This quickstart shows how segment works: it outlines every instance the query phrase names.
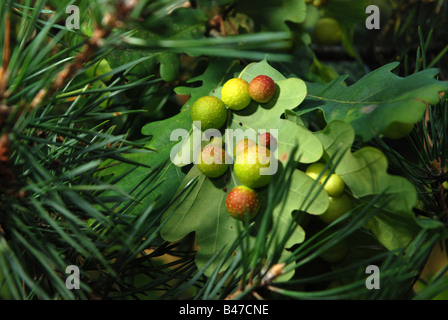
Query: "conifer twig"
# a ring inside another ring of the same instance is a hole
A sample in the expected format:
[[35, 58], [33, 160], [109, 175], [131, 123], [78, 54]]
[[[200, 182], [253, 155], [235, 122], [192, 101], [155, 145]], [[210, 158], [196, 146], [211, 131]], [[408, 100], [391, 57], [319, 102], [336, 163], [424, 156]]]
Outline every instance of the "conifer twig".
[[283, 270], [285, 266], [285, 263], [279, 263], [272, 266], [266, 274], [258, 281], [254, 283], [253, 279], [251, 278], [245, 288], [241, 287], [241, 281], [239, 286], [236, 291], [228, 295], [224, 300], [230, 300], [234, 299], [240, 295], [244, 293], [244, 291], [249, 291], [252, 295], [258, 299], [263, 298], [256, 291], [262, 288], [267, 287], [278, 277], [283, 274]]

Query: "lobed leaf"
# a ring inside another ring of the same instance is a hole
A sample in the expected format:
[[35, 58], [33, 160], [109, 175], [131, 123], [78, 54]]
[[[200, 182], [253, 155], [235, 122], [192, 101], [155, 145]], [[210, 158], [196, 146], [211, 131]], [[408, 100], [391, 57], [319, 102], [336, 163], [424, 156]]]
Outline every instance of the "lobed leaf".
[[[225, 203], [227, 193], [234, 187], [241, 184], [236, 176], [231, 166], [226, 174], [216, 179], [206, 178], [194, 165], [180, 186], [179, 190], [191, 180], [198, 176], [198, 183], [185, 198], [173, 203], [165, 215], [171, 217], [166, 220], [162, 218], [164, 224], [161, 234], [162, 238], [169, 241], [177, 241], [189, 234], [195, 232], [196, 242], [200, 249], [196, 255], [196, 263], [199, 268], [204, 267], [210, 259], [238, 237], [238, 229], [243, 228], [243, 223], [230, 217], [226, 210]], [[258, 63], [249, 64], [238, 76], [249, 82], [257, 75], [264, 74], [273, 78], [277, 85], [277, 94], [268, 104], [261, 104], [253, 102], [245, 109], [241, 111], [232, 111], [228, 119], [225, 129], [235, 130], [239, 129], [246, 130], [255, 134], [261, 129], [269, 131], [274, 129], [278, 131], [278, 148], [273, 153], [278, 161], [277, 173], [281, 172], [295, 146], [299, 145], [299, 156], [297, 160], [306, 163], [315, 162], [321, 158], [323, 151], [320, 141], [305, 127], [285, 118], [285, 112], [294, 109], [306, 98], [306, 85], [302, 80], [295, 78], [287, 79], [264, 60]], [[280, 236], [286, 232], [293, 221], [292, 214], [293, 210], [301, 210], [314, 214], [322, 214], [328, 206], [328, 195], [323, 191], [317, 193], [314, 203], [308, 203], [310, 199], [308, 193], [314, 184], [313, 180], [297, 169], [292, 178], [292, 186], [289, 192], [289, 196], [284, 206], [279, 205], [273, 212], [273, 220], [278, 222], [275, 236]], [[182, 89], [183, 93], [192, 94], [188, 104], [201, 96], [210, 94], [220, 97], [221, 86], [211, 87], [204, 81], [205, 88]], [[304, 240], [306, 234], [298, 225], [286, 246], [291, 246]], [[191, 146], [201, 142], [184, 139], [183, 143], [178, 147], [181, 152], [194, 152]], [[257, 190], [262, 203], [260, 213], [265, 208], [268, 191], [266, 187]], [[220, 263], [211, 264], [205, 274], [209, 276]], [[221, 268], [225, 268], [232, 261], [227, 261]], [[227, 151], [231, 154], [233, 150], [226, 145]], [[184, 166], [191, 162], [184, 162], [177, 165]], [[221, 78], [219, 83], [223, 83], [225, 78]], [[191, 133], [189, 137], [195, 137]], [[212, 73], [206, 76], [211, 77]], [[195, 157], [191, 156], [190, 161]]]
[[433, 228], [438, 225], [424, 225], [417, 220], [412, 210], [417, 202], [417, 193], [413, 184], [404, 177], [388, 174], [388, 160], [381, 150], [371, 147], [364, 147], [352, 153], [351, 148], [355, 138], [355, 131], [349, 124], [341, 120], [334, 120], [328, 124], [325, 129], [316, 133], [323, 145], [325, 150], [323, 159], [329, 160], [329, 158], [339, 152], [344, 153], [334, 172], [341, 177], [354, 197], [367, 203], [377, 195], [384, 194], [375, 206], [382, 210], [370, 220], [367, 226], [387, 249], [392, 250], [405, 247], [423, 227]]
[[326, 84], [308, 84], [308, 94], [305, 101], [296, 112], [301, 115], [316, 109], [323, 110], [325, 119], [328, 123], [335, 119], [344, 120], [352, 125], [355, 131], [356, 137], [363, 141], [368, 141], [376, 135], [381, 134], [392, 122], [415, 123], [421, 119], [428, 104], [435, 104], [439, 99], [439, 92], [448, 89], [448, 82], [444, 82], [434, 79], [438, 72], [436, 69], [428, 69], [403, 78], [392, 73], [393, 69], [397, 67], [399, 63], [390, 63], [368, 74], [352, 85], [348, 87], [343, 84], [345, 77], [340, 77]]

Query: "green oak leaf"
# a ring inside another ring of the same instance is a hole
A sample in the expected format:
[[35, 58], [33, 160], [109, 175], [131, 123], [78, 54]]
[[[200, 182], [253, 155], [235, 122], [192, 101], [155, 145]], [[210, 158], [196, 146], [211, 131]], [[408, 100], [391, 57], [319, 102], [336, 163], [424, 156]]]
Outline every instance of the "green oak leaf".
[[[222, 177], [215, 179], [210, 179], [206, 177], [198, 170], [197, 166], [193, 166], [179, 187], [178, 192], [196, 178], [196, 184], [188, 191], [188, 195], [180, 198], [170, 206], [162, 219], [163, 225], [161, 232], [162, 238], [168, 241], [178, 241], [191, 233], [195, 233], [196, 244], [199, 248], [195, 259], [197, 267], [201, 269], [205, 267], [213, 257], [221, 252], [225, 252], [227, 246], [237, 239], [239, 233], [244, 227], [242, 222], [233, 218], [228, 214], [225, 203], [228, 192], [239, 183], [232, 170]], [[273, 219], [277, 224], [274, 234], [268, 235], [281, 238], [293, 221], [291, 214], [293, 210], [302, 209], [313, 214], [322, 214], [328, 206], [328, 195], [321, 189], [316, 198], [311, 204], [307, 192], [313, 187], [315, 182], [304, 173], [296, 169], [293, 174], [290, 191], [283, 208], [279, 203], [273, 214]], [[303, 242], [305, 238], [305, 232], [298, 224], [296, 229], [286, 244], [287, 249], [294, 244]], [[266, 208], [267, 188], [258, 190], [262, 208]], [[208, 268], [204, 274], [209, 275], [219, 266], [220, 260], [216, 259]], [[232, 261], [229, 260], [221, 267], [223, 271]], [[261, 218], [260, 214], [257, 219]]]
[[148, 30], [157, 30], [157, 33], [161, 39], [185, 40], [194, 39], [199, 39], [203, 38], [206, 31], [206, 27], [208, 19], [206, 15], [201, 9], [185, 8], [180, 7], [165, 15], [161, 18], [160, 16], [149, 17], [141, 23], [144, 28]]
[[238, 1], [237, 4], [238, 12], [246, 14], [254, 20], [255, 24], [259, 27], [261, 31], [289, 31], [286, 21], [290, 21], [296, 23], [302, 23], [305, 19], [307, 10], [305, 0], [261, 0], [255, 4], [250, 1]]
[[[162, 219], [163, 225], [161, 232], [162, 238], [169, 241], [177, 241], [191, 233], [195, 232], [196, 242], [200, 249], [196, 255], [196, 263], [199, 269], [207, 265], [210, 259], [238, 237], [238, 227], [243, 228], [242, 222], [236, 220], [228, 214], [225, 205], [227, 194], [233, 187], [241, 184], [234, 173], [232, 165], [224, 176], [213, 179], [206, 178], [194, 165], [185, 178], [179, 188], [179, 192], [193, 179], [198, 178], [197, 182], [187, 196], [171, 205]], [[299, 148], [297, 160], [306, 163], [315, 162], [321, 158], [323, 151], [320, 141], [308, 130], [298, 122], [282, 117], [300, 104], [306, 96], [306, 86], [302, 80], [295, 78], [287, 79], [264, 60], [249, 65], [238, 76], [248, 81], [261, 73], [272, 77], [278, 86], [277, 95], [268, 103], [263, 105], [253, 102], [244, 110], [237, 112], [232, 112], [228, 119], [226, 129], [243, 129], [255, 132], [259, 129], [269, 130], [278, 129], [278, 153], [278, 172], [282, 171], [283, 166], [290, 158], [290, 154], [298, 143]], [[321, 189], [313, 203], [307, 203], [308, 192], [316, 182], [297, 169], [292, 176], [292, 183], [284, 206], [278, 205], [273, 212], [273, 220], [277, 222], [276, 235], [281, 237], [288, 228], [294, 222], [292, 216], [293, 210], [302, 210], [311, 214], [322, 214], [328, 208], [328, 195]], [[305, 233], [301, 227], [297, 226], [296, 230], [286, 245], [288, 247], [304, 241]], [[208, 86], [209, 93], [201, 91], [201, 95], [210, 94], [220, 97], [221, 86], [212, 87]], [[267, 196], [267, 188], [261, 188], [257, 190], [262, 201], [261, 207], [265, 208]], [[191, 146], [192, 140], [185, 139], [184, 143], [179, 148], [183, 153]], [[196, 91], [197, 87], [190, 90], [182, 89], [183, 93], [191, 94], [194, 101], [198, 96]], [[220, 264], [216, 261], [207, 270], [206, 275], [210, 274]], [[229, 261], [222, 268], [228, 266]], [[181, 163], [185, 165], [190, 163]]]
[[357, 54], [353, 39], [356, 27], [360, 24], [364, 24], [367, 17], [366, 12], [367, 5], [371, 4], [369, 0], [346, 1], [344, 0], [334, 0], [327, 3], [323, 8], [324, 13], [326, 16], [330, 16], [336, 19], [340, 24], [342, 31], [342, 47], [352, 56], [356, 58]]
[[[315, 215], [319, 215], [324, 213], [328, 207], [329, 202], [327, 193], [317, 183], [303, 172], [297, 169], [293, 173], [291, 180], [291, 186], [285, 202], [275, 208], [273, 213], [274, 219], [280, 219], [280, 222], [276, 230], [277, 233], [284, 234], [292, 222], [291, 217], [291, 213], [295, 210], [300, 210]], [[286, 247], [290, 247], [295, 244], [303, 242], [305, 239], [305, 231], [299, 226], [295, 232], [288, 240], [285, 245]]]
[[143, 49], [119, 48], [112, 51], [106, 58], [111, 68], [114, 69], [126, 64], [127, 63], [135, 61], [145, 57], [149, 57], [148, 58], [137, 64], [131, 70], [127, 72], [127, 76], [131, 78], [139, 79], [147, 76], [153, 74], [156, 70], [157, 61], [156, 58], [156, 53]]
[[192, 84], [197, 83], [197, 85], [193, 87], [187, 86], [179, 86], [175, 88], [175, 93], [182, 95], [186, 95], [190, 97], [187, 102], [183, 105], [182, 110], [189, 110], [196, 100], [203, 96], [208, 95], [217, 87], [223, 84], [227, 76], [238, 71], [238, 62], [234, 60], [216, 58], [211, 60], [203, 74], [194, 77], [186, 81], [187, 84]]
[[[188, 80], [186, 84], [191, 84], [196, 83], [201, 84], [194, 87], [179, 86], [174, 89], [177, 94], [189, 96], [189, 98], [186, 103], [182, 106], [182, 111], [190, 112], [190, 110], [195, 101], [203, 96], [212, 95], [215, 88], [222, 85], [229, 74], [234, 74], [238, 69], [238, 64], [235, 60], [221, 59], [212, 59], [204, 73]], [[191, 123], [188, 129], [188, 133], [179, 143], [176, 147], [178, 155], [171, 160], [178, 166], [185, 166], [191, 164], [198, 152], [197, 148], [202, 146], [202, 143], [198, 145], [192, 137], [196, 137], [194, 125]], [[202, 135], [197, 140], [202, 140]]]
[[[179, 188], [180, 191], [193, 179], [198, 178], [197, 182], [188, 192], [186, 197], [179, 198], [167, 211], [164, 217], [162, 218], [163, 224], [161, 231], [162, 238], [168, 241], [176, 241], [180, 240], [192, 232], [195, 232], [196, 245], [200, 248], [196, 256], [196, 263], [199, 269], [203, 268], [214, 255], [220, 252], [236, 238], [238, 234], [237, 225], [241, 223], [230, 216], [227, 212], [225, 202], [227, 194], [226, 189], [226, 185], [231, 188], [235, 185], [231, 180], [228, 184], [223, 178], [217, 179], [210, 179], [201, 174], [197, 166], [193, 166], [184, 179]], [[218, 262], [214, 262], [207, 270], [206, 274], [209, 274], [216, 269]]]
[[[368, 228], [374, 233], [377, 238], [387, 249], [392, 250], [405, 247], [423, 226], [416, 218], [412, 210], [417, 202], [417, 193], [413, 184], [403, 177], [389, 174], [387, 157], [379, 149], [367, 146], [352, 153], [350, 149], [355, 139], [355, 131], [347, 122], [340, 120], [333, 120], [322, 131], [316, 132], [316, 136], [321, 140], [325, 150], [323, 158], [328, 161], [332, 156], [336, 155], [336, 159], [343, 152], [342, 158], [335, 169], [335, 173], [341, 177], [354, 197], [368, 203], [376, 196], [382, 194], [375, 206], [381, 209], [368, 223]], [[425, 225], [429, 228], [440, 227], [437, 225]]]
[[[260, 62], [248, 65], [238, 76], [249, 82], [256, 76], [261, 74], [269, 76], [276, 82], [277, 87], [276, 94], [271, 101], [265, 104], [260, 104], [253, 101], [243, 111], [232, 111], [225, 129], [230, 129], [236, 134], [241, 133], [250, 138], [256, 139], [259, 130], [278, 130], [278, 148], [274, 150], [280, 161], [284, 163], [289, 159], [292, 150], [297, 143], [299, 147], [297, 161], [304, 163], [310, 163], [319, 160], [323, 152], [321, 144], [311, 131], [293, 121], [284, 118], [285, 114], [300, 105], [307, 95], [306, 84], [300, 78], [291, 78], [287, 79], [264, 60]], [[182, 166], [190, 164], [196, 159], [197, 151], [200, 146], [199, 142], [193, 142], [193, 125], [188, 138], [183, 140], [179, 152], [179, 157], [175, 160], [176, 164]], [[192, 94], [191, 98], [184, 107], [189, 109], [189, 105], [204, 95], [213, 95], [219, 98], [222, 86], [212, 87], [205, 82], [207, 91], [202, 90], [197, 94], [198, 88], [193, 88], [194, 92], [183, 89], [183, 94]], [[229, 154], [233, 153], [233, 148], [226, 149]], [[220, 83], [224, 83], [226, 79], [220, 79]], [[233, 146], [236, 141], [232, 141]]]
[[398, 63], [390, 63], [368, 74], [349, 87], [345, 86], [343, 82], [346, 77], [340, 77], [324, 85], [313, 83], [308, 83], [308, 94], [306, 99], [296, 111], [299, 116], [313, 110], [322, 109], [327, 123], [337, 119], [346, 121], [354, 128], [356, 136], [362, 141], [368, 141], [376, 135], [380, 134], [393, 122], [415, 123], [421, 119], [426, 109], [427, 104], [435, 104], [439, 99], [439, 92], [448, 89], [448, 82], [444, 82], [434, 79], [438, 72], [436, 69], [427, 69], [404, 78], [391, 73], [393, 69], [397, 67]]
[[[191, 121], [189, 109], [189, 101], [180, 113], [170, 118], [149, 123], [142, 128], [142, 134], [153, 138], [144, 147], [151, 148], [152, 152], [136, 152], [121, 155], [128, 161], [118, 161], [114, 160], [106, 161], [101, 165], [103, 169], [99, 171], [99, 175], [103, 177], [108, 176], [112, 179], [123, 177], [115, 184], [120, 190], [139, 198], [139, 202], [134, 211], [138, 213], [144, 211], [148, 206], [153, 205], [155, 210], [161, 208], [167, 204], [173, 196], [175, 191], [183, 180], [186, 174], [182, 169], [171, 161], [171, 154], [180, 144], [176, 137], [172, 137], [172, 133], [176, 130], [187, 131], [191, 129]], [[229, 60], [213, 60], [207, 68], [203, 75], [196, 77], [194, 81], [202, 81], [207, 85], [219, 85], [222, 74], [234, 67], [234, 62]], [[191, 94], [193, 98], [204, 92], [199, 88], [193, 88]]]
[[177, 54], [169, 52], [155, 52], [145, 49], [123, 48], [117, 48], [108, 55], [107, 60], [113, 70], [127, 63], [142, 59], [143, 61], [135, 65], [126, 75], [129, 80], [140, 79], [152, 74], [159, 72], [161, 79], [168, 82], [174, 81], [177, 78], [180, 67], [180, 61]]
[[170, 52], [160, 52], [156, 57], [157, 60], [160, 64], [159, 73], [160, 71], [160, 77], [165, 81], [169, 82], [173, 81], [177, 78], [180, 67], [180, 61], [178, 55], [174, 53]]
[[[142, 22], [142, 26], [147, 29], [133, 34], [133, 37], [142, 39], [147, 41], [172, 40], [186, 40], [203, 38], [206, 29], [207, 17], [200, 9], [182, 8], [177, 8], [163, 17], [156, 17], [147, 19]], [[158, 71], [163, 80], [169, 82], [174, 81], [178, 76], [180, 68], [180, 61], [178, 53], [142, 48], [118, 47], [109, 54], [107, 59], [112, 69], [133, 61], [146, 57], [150, 57], [138, 64], [131, 70], [127, 74], [128, 79], [132, 80], [142, 78], [152, 74]], [[157, 34], [147, 30], [154, 30], [155, 28], [158, 30]]]
[[[299, 145], [297, 161], [304, 163], [311, 163], [319, 160], [322, 154], [322, 147], [318, 140], [311, 131], [296, 123], [283, 118], [287, 112], [295, 108], [302, 103], [306, 96], [307, 90], [305, 82], [298, 78], [286, 78], [268, 64], [266, 60], [249, 65], [239, 76], [249, 82], [258, 75], [262, 74], [270, 76], [276, 83], [277, 88], [276, 93], [272, 100], [265, 104], [260, 104], [252, 101], [248, 107], [243, 110], [232, 113], [231, 122], [227, 127], [233, 129], [250, 130], [256, 133], [261, 129], [269, 131], [273, 129], [278, 130], [278, 146], [274, 153], [278, 155], [279, 160], [284, 163], [289, 160], [290, 154], [295, 145]], [[220, 88], [218, 88], [215, 93], [219, 96]]]
[[[132, 195], [139, 199], [139, 201], [132, 211], [138, 213], [145, 211], [150, 205], [155, 210], [162, 208], [171, 200], [173, 193], [177, 188], [184, 178], [185, 174], [181, 169], [173, 164], [170, 160], [171, 149], [177, 144], [177, 140], [171, 141], [171, 132], [176, 129], [189, 127], [191, 122], [190, 116], [188, 112], [181, 112], [173, 117], [164, 120], [152, 122], [143, 127], [142, 133], [153, 138], [144, 146], [154, 151], [146, 152], [138, 152], [121, 155], [128, 161], [107, 160], [101, 165], [103, 169], [99, 171], [99, 176], [108, 177], [112, 179], [121, 178], [115, 185], [122, 191]], [[128, 205], [124, 202], [121, 206]]]

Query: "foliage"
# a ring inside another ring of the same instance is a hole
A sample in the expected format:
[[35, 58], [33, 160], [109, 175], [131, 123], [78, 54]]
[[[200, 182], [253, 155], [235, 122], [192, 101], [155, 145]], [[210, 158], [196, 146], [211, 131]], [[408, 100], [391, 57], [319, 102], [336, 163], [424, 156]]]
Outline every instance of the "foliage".
[[330, 122], [335, 119], [341, 119], [351, 124], [358, 138], [362, 141], [366, 141], [383, 132], [392, 122], [414, 123], [422, 118], [428, 104], [436, 104], [439, 100], [439, 93], [447, 89], [448, 84], [436, 80], [430, 81], [437, 75], [437, 71], [428, 69], [414, 74], [405, 78], [401, 78], [389, 72], [398, 63], [394, 63], [383, 67], [370, 73], [349, 87], [342, 86], [343, 76], [325, 85], [316, 85], [310, 84], [306, 104], [298, 111], [299, 115], [317, 108], [323, 110], [325, 121]]
[[[0, 51], [2, 62], [0, 82], [0, 297], [6, 299], [261, 299], [443, 299], [446, 287], [446, 266], [435, 263], [446, 258], [447, 200], [446, 184], [448, 107], [446, 73], [447, 47], [442, 29], [448, 6], [446, 2], [399, 1], [349, 1], [261, 0], [256, 5], [240, 0], [198, 1], [29, 1], [0, 0]], [[272, 152], [279, 166], [269, 185], [257, 190], [261, 201], [260, 213], [254, 221], [236, 221], [225, 211], [226, 194], [239, 183], [231, 165], [226, 175], [216, 179], [205, 178], [194, 162], [198, 151], [210, 141], [192, 126], [189, 109], [197, 99], [208, 94], [220, 97], [221, 86], [230, 78], [239, 77], [249, 81], [260, 74], [269, 75], [277, 85], [276, 95], [267, 105], [253, 102], [244, 110], [230, 113], [223, 130], [278, 131], [277, 148]], [[305, 174], [307, 166], [319, 161], [345, 181], [345, 193], [355, 206], [330, 225], [318, 219], [329, 207], [328, 195], [322, 185]], [[321, 17], [333, 17], [341, 24], [342, 38], [340, 44], [327, 46], [316, 43], [313, 28]], [[385, 138], [382, 132], [394, 122], [414, 123], [412, 133], [398, 141]], [[365, 266], [375, 264], [381, 269], [382, 290], [370, 291], [365, 288]], [[381, 29], [367, 31], [365, 6], [374, 2], [381, 6]], [[81, 9], [80, 29], [67, 29], [65, 8], [73, 3]], [[75, 265], [81, 272], [80, 290], [71, 290], [67, 284], [67, 267]], [[347, 244], [338, 262], [325, 260], [326, 255]], [[434, 248], [441, 245], [443, 254], [434, 258]]]

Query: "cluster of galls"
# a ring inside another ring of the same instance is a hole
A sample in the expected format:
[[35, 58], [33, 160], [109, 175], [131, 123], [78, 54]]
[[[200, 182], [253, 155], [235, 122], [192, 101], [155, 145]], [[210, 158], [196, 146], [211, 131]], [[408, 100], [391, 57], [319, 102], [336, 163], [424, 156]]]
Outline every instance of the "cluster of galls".
[[[327, 210], [321, 215], [318, 217], [325, 223], [330, 224], [348, 212], [353, 209], [353, 198], [345, 192], [346, 185], [340, 176], [334, 173], [331, 173], [324, 163], [320, 162], [316, 162], [308, 166], [305, 172], [311, 178], [318, 181], [323, 187], [323, 188], [328, 195], [329, 203]], [[347, 240], [343, 239], [334, 246], [323, 253], [320, 257], [327, 262], [336, 262], [343, 258], [347, 252], [348, 248]]]
[[[249, 139], [238, 141], [234, 149], [234, 172], [241, 184], [229, 191], [226, 200], [226, 207], [230, 215], [238, 220], [253, 219], [257, 214], [260, 208], [260, 201], [256, 189], [266, 186], [270, 182], [271, 176], [260, 174], [260, 169], [270, 167], [270, 148], [276, 144], [275, 138], [269, 133], [263, 133], [258, 138], [258, 143]], [[259, 103], [267, 103], [274, 97], [276, 90], [276, 85], [271, 77], [264, 75], [258, 75], [249, 84], [246, 80], [239, 78], [232, 78], [223, 85], [220, 98], [213, 96], [205, 96], [198, 99], [193, 105], [191, 111], [191, 118], [193, 122], [198, 121], [201, 125], [200, 130], [217, 129], [223, 127], [227, 120], [228, 112], [244, 110], [253, 100]], [[216, 139], [202, 149], [197, 161], [198, 169], [206, 176], [210, 178], [217, 178], [223, 175], [228, 169], [230, 161], [229, 156], [224, 148], [222, 139]]]
[[329, 169], [325, 169], [326, 165], [320, 161], [309, 165], [305, 172], [311, 178], [318, 181], [323, 187], [323, 188], [327, 193], [329, 197], [329, 205], [327, 211], [323, 214], [319, 216], [321, 220], [327, 223], [331, 223], [353, 208], [352, 198], [345, 193], [345, 184], [341, 177], [334, 173], [330, 173]]

